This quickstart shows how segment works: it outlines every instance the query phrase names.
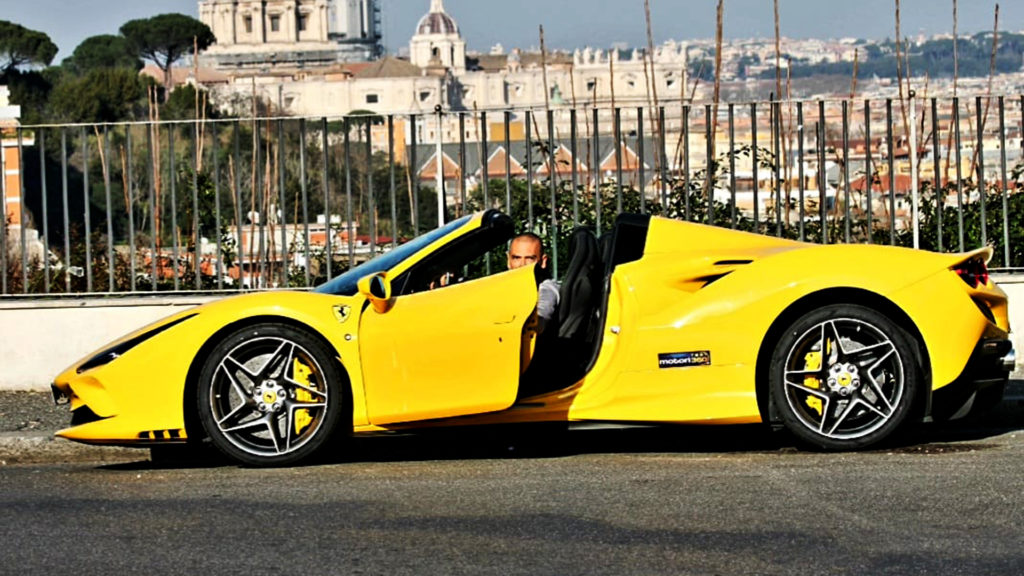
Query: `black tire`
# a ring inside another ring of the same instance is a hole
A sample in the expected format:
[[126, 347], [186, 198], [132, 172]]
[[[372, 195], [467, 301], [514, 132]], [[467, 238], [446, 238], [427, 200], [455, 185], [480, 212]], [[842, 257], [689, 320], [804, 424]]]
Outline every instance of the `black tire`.
[[916, 342], [904, 329], [877, 311], [860, 305], [836, 304], [816, 309], [799, 318], [784, 332], [772, 355], [769, 382], [773, 402], [786, 427], [804, 444], [821, 449], [839, 451], [862, 449], [877, 444], [894, 434], [907, 419], [922, 387]]
[[343, 387], [344, 380], [335, 353], [319, 340], [304, 331], [288, 325], [267, 323], [242, 328], [229, 335], [212, 350], [201, 371], [197, 397], [197, 408], [204, 429], [214, 446], [229, 458], [245, 465], [261, 467], [285, 466], [307, 461], [320, 452], [338, 432], [350, 430], [350, 423], [341, 424], [343, 419], [349, 413]]

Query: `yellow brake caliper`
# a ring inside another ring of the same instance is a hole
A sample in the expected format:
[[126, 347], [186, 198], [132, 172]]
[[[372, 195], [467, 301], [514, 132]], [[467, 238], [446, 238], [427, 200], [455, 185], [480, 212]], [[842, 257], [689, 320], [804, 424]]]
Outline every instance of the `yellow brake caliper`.
[[[821, 369], [822, 365], [822, 351], [813, 351], [805, 354], [805, 365], [804, 369], [807, 371], [816, 371]], [[805, 403], [821, 416], [823, 408], [821, 399], [808, 393]], [[822, 383], [817, 377], [808, 375], [804, 379], [804, 385], [809, 388], [820, 389]]]
[[[296, 358], [293, 362], [293, 379], [298, 383], [304, 386], [313, 387], [310, 383], [309, 378], [312, 371], [309, 367], [301, 362]], [[307, 409], [295, 410], [294, 422], [296, 435], [300, 434], [313, 420]], [[313, 394], [301, 388], [297, 388], [295, 395], [296, 401], [301, 402], [310, 403], [314, 402]]]

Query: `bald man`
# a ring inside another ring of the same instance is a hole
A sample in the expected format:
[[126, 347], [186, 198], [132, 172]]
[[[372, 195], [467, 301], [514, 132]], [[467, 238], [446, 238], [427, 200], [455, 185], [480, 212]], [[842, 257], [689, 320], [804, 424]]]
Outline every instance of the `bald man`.
[[[548, 264], [548, 257], [544, 251], [542, 239], [536, 234], [528, 232], [517, 236], [510, 242], [508, 254], [508, 269], [514, 269], [534, 264], [546, 271]], [[545, 279], [538, 287], [538, 303], [537, 308], [538, 322], [537, 333], [542, 333], [548, 324], [556, 317], [559, 300], [559, 285], [555, 280]]]

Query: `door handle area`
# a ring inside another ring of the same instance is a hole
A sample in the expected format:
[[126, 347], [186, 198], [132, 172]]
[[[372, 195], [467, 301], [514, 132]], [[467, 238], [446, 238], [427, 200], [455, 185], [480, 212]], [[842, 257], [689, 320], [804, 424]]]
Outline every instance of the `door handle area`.
[[517, 315], [513, 314], [510, 316], [492, 320], [494, 325], [499, 325], [509, 324], [515, 321]]

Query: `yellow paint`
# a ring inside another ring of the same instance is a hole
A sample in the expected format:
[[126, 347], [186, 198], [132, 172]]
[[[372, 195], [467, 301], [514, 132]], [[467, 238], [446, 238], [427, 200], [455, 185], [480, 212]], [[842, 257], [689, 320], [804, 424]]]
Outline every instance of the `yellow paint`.
[[[309, 366], [303, 363], [296, 357], [293, 361], [293, 380], [299, 384], [308, 387], [313, 387], [310, 382], [309, 377], [312, 372]], [[307, 409], [299, 409], [295, 411], [294, 420], [295, 434], [298, 435], [313, 421]], [[295, 390], [295, 398], [296, 402], [311, 403], [315, 401], [312, 394], [306, 390], [299, 388]]]
[[[988, 256], [987, 250], [961, 255], [935, 254], [881, 246], [843, 245], [821, 246], [653, 218], [643, 259], [618, 266], [611, 279], [601, 347], [593, 369], [580, 381], [515, 405], [519, 377], [535, 343], [530, 323], [537, 297], [533, 270], [528, 267], [417, 294], [388, 294], [369, 305], [366, 289], [350, 297], [294, 292], [257, 293], [229, 298], [167, 318], [156, 325], [190, 314], [198, 314], [139, 345], [111, 363], [77, 374], [79, 362], [56, 377], [56, 386], [70, 393], [72, 409], [86, 405], [104, 420], [60, 431], [61, 436], [85, 442], [131, 444], [145, 431], [184, 429], [184, 409], [195, 406], [195, 397], [185, 397], [186, 374], [204, 343], [217, 341], [225, 327], [244, 320], [289, 321], [323, 337], [351, 384], [353, 428], [357, 433], [441, 425], [539, 421], [592, 420], [712, 423], [758, 422], [762, 418], [757, 401], [757, 358], [772, 324], [785, 310], [803, 297], [838, 287], [879, 295], [903, 310], [921, 336], [934, 390], [957, 378], [984, 330], [1007, 330], [1006, 296], [995, 284], [970, 288], [949, 269], [972, 255]], [[382, 275], [386, 286], [437, 248], [480, 227], [480, 215]], [[659, 369], [658, 353], [710, 351], [712, 365]], [[974, 301], [987, 303], [995, 317], [995, 326], [986, 321]], [[822, 366], [823, 355], [811, 353], [804, 359], [808, 368]], [[308, 378], [307, 367], [296, 365], [296, 379]], [[339, 310], [350, 309], [344, 326], [339, 325]], [[811, 377], [804, 384], [819, 389], [822, 383]], [[296, 418], [297, 432], [309, 424]]]

